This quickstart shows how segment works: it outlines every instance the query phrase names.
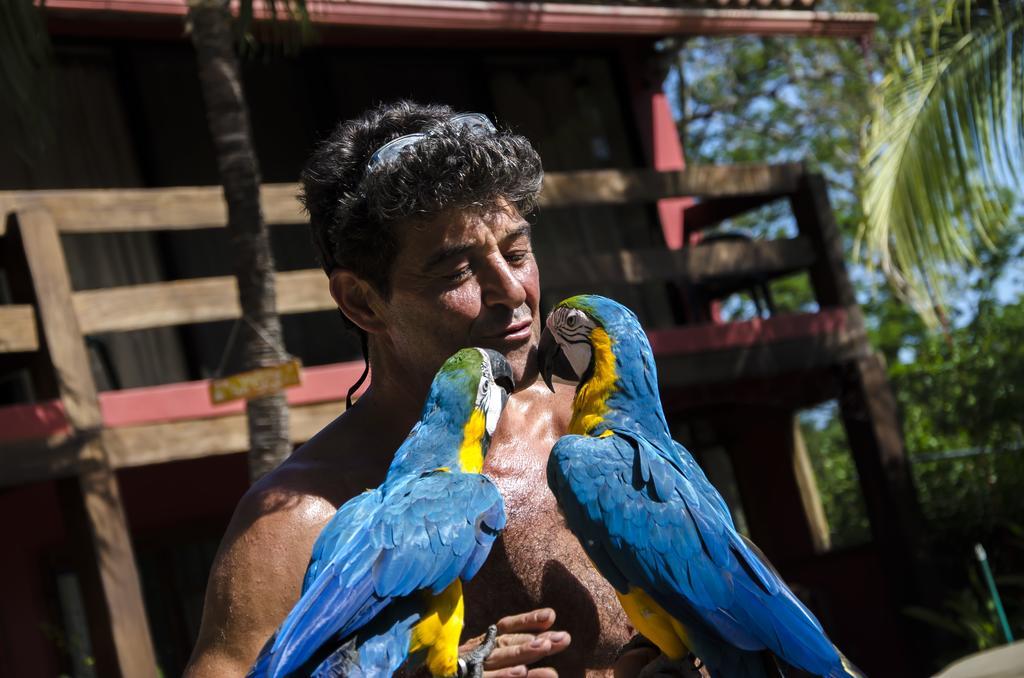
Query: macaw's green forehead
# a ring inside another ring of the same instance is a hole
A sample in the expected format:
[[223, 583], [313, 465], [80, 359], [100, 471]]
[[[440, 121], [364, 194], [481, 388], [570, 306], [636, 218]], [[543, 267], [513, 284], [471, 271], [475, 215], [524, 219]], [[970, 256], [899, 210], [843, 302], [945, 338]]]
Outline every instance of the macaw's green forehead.
[[484, 355], [476, 348], [467, 348], [459, 351], [448, 358], [436, 374], [431, 387], [431, 396], [427, 399], [433, 401], [438, 399], [445, 404], [452, 405], [456, 403], [467, 404], [472, 404], [477, 395], [481, 379], [484, 373]]
[[584, 313], [600, 324], [603, 324], [600, 309], [600, 302], [602, 298], [595, 295], [578, 295], [568, 298], [559, 303], [555, 308], [565, 308], [578, 310]]
[[559, 303], [556, 308], [565, 308], [576, 309], [584, 312], [591, 316], [595, 316], [597, 312], [597, 298], [593, 295], [577, 295], [568, 298]]
[[483, 372], [484, 355], [477, 348], [466, 348], [460, 350], [447, 359], [439, 371], [438, 376], [462, 376], [479, 378]]

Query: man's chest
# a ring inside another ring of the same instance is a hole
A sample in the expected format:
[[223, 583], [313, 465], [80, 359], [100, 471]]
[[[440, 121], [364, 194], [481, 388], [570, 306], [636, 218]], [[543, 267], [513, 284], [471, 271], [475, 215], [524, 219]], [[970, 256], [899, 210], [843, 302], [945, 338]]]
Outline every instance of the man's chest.
[[[554, 662], [564, 668], [585, 666], [594, 667], [609, 666], [618, 648], [628, 640], [632, 631], [611, 588], [591, 565], [574, 535], [568, 529], [546, 482], [546, 465], [551, 447], [557, 440], [555, 433], [533, 430], [533, 436], [524, 435], [492, 445], [484, 471], [496, 483], [505, 501], [508, 523], [487, 564], [473, 583], [479, 594], [466, 596], [472, 623], [491, 623], [500, 616], [540, 607], [552, 607], [558, 616], [558, 627], [570, 632], [574, 640], [565, 656]], [[523, 433], [531, 432], [526, 424]]]

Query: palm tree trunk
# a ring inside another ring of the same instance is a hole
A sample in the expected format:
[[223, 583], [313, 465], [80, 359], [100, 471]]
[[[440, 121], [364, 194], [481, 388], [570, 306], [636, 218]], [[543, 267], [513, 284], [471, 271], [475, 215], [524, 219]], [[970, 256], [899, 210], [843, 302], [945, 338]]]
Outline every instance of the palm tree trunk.
[[[192, 40], [196, 51], [201, 85], [228, 211], [228, 229], [243, 318], [240, 322], [238, 338], [245, 370], [279, 363], [283, 354], [282, 330], [276, 307], [273, 255], [270, 249], [268, 231], [261, 212], [259, 167], [253, 146], [247, 105], [243, 93], [227, 0], [190, 0], [189, 16]], [[247, 409], [250, 446], [249, 459], [250, 479], [254, 481], [280, 463], [291, 452], [287, 404], [283, 393], [247, 401]]]

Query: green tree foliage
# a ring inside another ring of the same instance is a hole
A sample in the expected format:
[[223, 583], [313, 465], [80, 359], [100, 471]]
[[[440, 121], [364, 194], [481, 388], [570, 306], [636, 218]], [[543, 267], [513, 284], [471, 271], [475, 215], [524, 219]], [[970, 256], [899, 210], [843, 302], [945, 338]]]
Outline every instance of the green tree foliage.
[[[920, 0], [820, 2], [820, 9], [876, 12], [880, 22], [871, 45], [821, 39], [703, 38], [687, 41], [679, 55], [676, 106], [687, 158], [694, 162], [775, 162], [804, 160], [826, 175], [838, 224], [844, 235], [851, 272], [874, 345], [886, 356], [926, 521], [935, 570], [945, 587], [917, 615], [918, 620], [947, 618], [944, 630], [932, 626], [951, 657], [977, 649], [994, 638], [995, 621], [984, 593], [971, 585], [973, 543], [985, 543], [1000, 585], [1009, 587], [1005, 596], [1019, 595], [1020, 572], [1024, 571], [1024, 548], [1013, 547], [1024, 507], [1024, 301], [1020, 299], [1022, 240], [1013, 238], [1023, 223], [996, 233], [990, 248], [976, 238], [977, 257], [971, 264], [947, 269], [951, 303], [947, 329], [937, 333], [874, 272], [854, 262], [853, 247], [864, 216], [859, 198], [861, 136], [871, 108], [871, 95], [895, 49], [912, 37], [916, 19], [930, 16], [936, 4]], [[863, 543], [869, 536], [859, 483], [834, 401], [801, 417], [803, 434], [817, 476], [835, 547]], [[724, 226], [763, 238], [796, 233], [787, 204], [770, 205]], [[812, 298], [808, 281], [799, 277], [772, 285], [783, 311], [810, 308]], [[1016, 628], [1024, 622], [1024, 611], [1016, 606], [1009, 611]]]

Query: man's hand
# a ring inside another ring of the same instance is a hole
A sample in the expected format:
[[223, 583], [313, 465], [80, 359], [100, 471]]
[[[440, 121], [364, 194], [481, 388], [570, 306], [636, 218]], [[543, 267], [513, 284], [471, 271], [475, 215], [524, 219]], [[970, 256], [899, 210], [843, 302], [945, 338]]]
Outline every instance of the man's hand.
[[[555, 669], [545, 668], [527, 669], [528, 665], [560, 652], [569, 646], [571, 639], [569, 634], [563, 631], [549, 631], [555, 620], [555, 612], [548, 607], [521, 614], [505, 617], [498, 621], [496, 625], [499, 634], [496, 647], [484, 663], [484, 678], [557, 678]], [[460, 649], [460, 654], [472, 650], [482, 641], [483, 635], [466, 642]]]

